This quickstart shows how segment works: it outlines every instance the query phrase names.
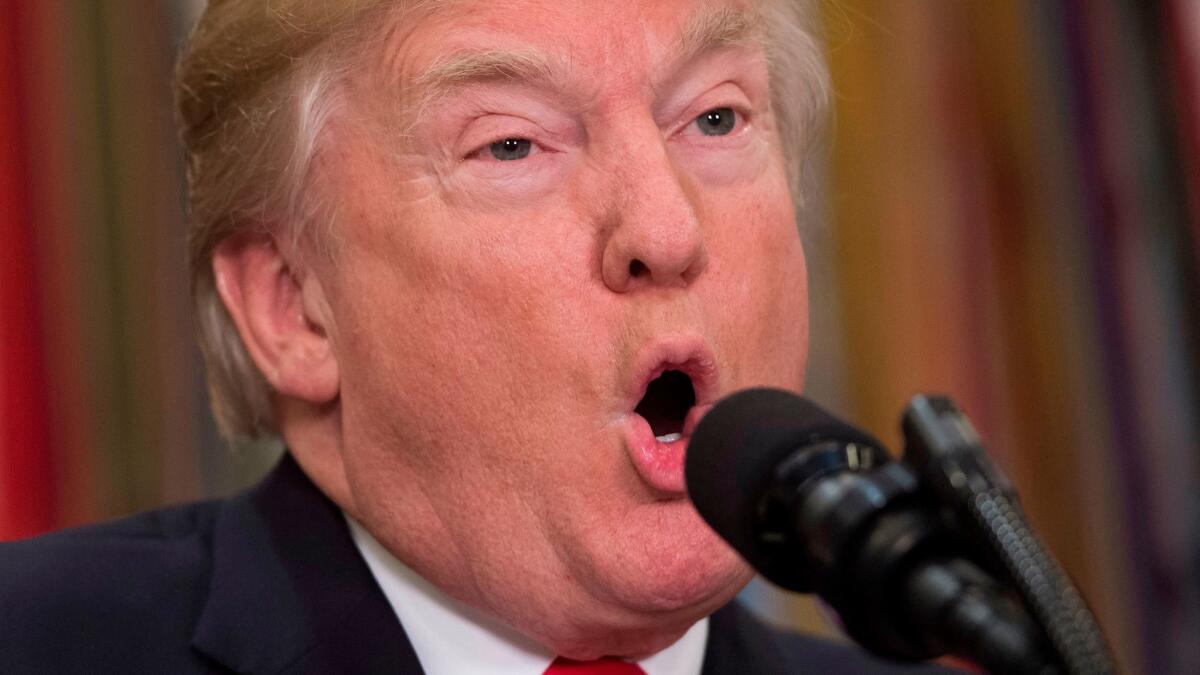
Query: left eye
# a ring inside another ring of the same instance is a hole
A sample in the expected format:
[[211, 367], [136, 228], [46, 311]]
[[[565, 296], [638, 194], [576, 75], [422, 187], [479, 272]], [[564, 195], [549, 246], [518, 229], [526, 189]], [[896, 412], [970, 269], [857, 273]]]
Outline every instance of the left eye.
[[702, 134], [710, 136], [722, 136], [731, 133], [734, 129], [737, 122], [736, 113], [731, 107], [713, 108], [699, 116], [696, 120], [696, 125]]
[[487, 149], [490, 155], [495, 159], [501, 161], [511, 161], [523, 159], [529, 155], [532, 148], [532, 144], [530, 140], [522, 138], [507, 138], [490, 144]]

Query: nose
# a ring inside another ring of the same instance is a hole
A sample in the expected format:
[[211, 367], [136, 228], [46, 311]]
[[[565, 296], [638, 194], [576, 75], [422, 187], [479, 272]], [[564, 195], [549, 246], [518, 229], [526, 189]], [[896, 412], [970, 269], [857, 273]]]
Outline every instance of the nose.
[[[687, 287], [703, 273], [708, 263], [708, 253], [696, 207], [697, 202], [690, 186], [675, 168], [660, 138], [645, 146], [637, 158], [625, 157], [612, 172], [617, 184], [608, 238], [603, 247], [602, 274], [605, 284], [614, 292], [625, 293], [648, 287]], [[651, 153], [644, 152], [647, 145], [653, 149]]]

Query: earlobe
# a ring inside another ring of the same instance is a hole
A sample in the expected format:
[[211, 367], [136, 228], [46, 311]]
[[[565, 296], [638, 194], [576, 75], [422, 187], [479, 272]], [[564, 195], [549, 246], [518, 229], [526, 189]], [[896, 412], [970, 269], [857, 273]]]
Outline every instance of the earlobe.
[[268, 235], [247, 235], [227, 238], [214, 249], [212, 264], [218, 292], [234, 321], [250, 356], [271, 387], [280, 394], [318, 406], [328, 404], [337, 397], [340, 385], [338, 366], [329, 332], [332, 319], [319, 282], [312, 274], [300, 279]]

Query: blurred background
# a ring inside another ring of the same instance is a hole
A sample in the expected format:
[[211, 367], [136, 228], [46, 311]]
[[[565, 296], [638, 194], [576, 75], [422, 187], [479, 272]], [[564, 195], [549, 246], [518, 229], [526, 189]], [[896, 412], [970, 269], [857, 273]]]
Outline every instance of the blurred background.
[[[828, 0], [822, 12], [836, 100], [820, 201], [802, 225], [812, 267], [813, 343], [808, 394], [900, 448], [898, 417], [912, 393], [947, 392], [968, 412], [1021, 493], [1029, 517], [1096, 609], [1127, 673], [1200, 673], [1200, 85], [1200, 1], [1020, 0], [987, 3], [952, 0]], [[274, 461], [278, 447], [228, 447], [215, 434], [190, 323], [183, 236], [183, 175], [173, 125], [170, 86], [175, 50], [202, 1], [0, 0], [0, 541], [101, 520], [160, 505], [228, 493], [256, 479]], [[812, 604], [755, 584], [746, 596], [769, 617], [824, 631]]]

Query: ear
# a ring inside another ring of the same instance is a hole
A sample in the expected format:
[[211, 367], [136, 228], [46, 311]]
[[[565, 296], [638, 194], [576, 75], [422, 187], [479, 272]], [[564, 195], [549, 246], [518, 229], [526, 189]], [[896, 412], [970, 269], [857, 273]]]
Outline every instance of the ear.
[[250, 356], [273, 389], [283, 395], [319, 406], [329, 403], [337, 397], [340, 386], [338, 366], [327, 331], [331, 326], [332, 317], [319, 282], [311, 273], [299, 279], [269, 235], [246, 235], [225, 238], [215, 249], [212, 262], [218, 292], [235, 323]]

